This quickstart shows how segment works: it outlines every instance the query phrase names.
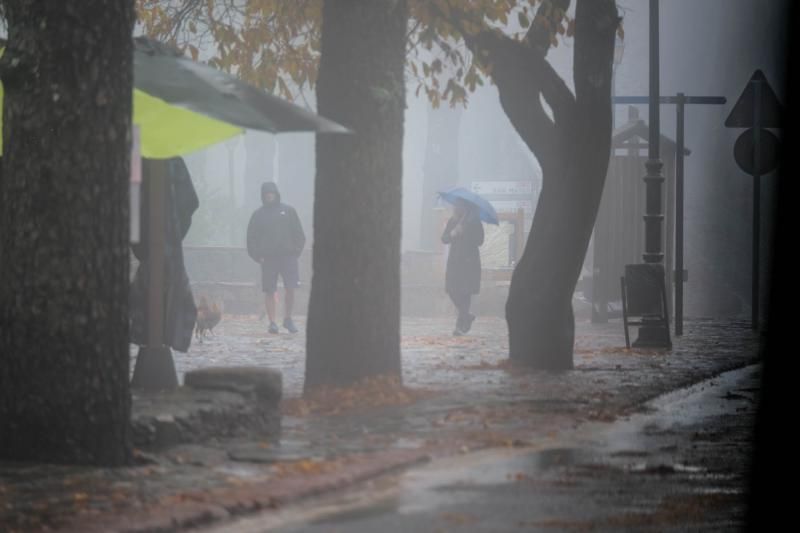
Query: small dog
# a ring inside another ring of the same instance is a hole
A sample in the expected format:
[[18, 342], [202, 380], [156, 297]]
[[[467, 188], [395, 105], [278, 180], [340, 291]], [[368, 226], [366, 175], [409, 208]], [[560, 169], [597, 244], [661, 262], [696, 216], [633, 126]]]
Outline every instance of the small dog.
[[200, 298], [200, 302], [197, 308], [197, 316], [195, 332], [195, 336], [198, 340], [204, 338], [209, 331], [213, 336], [213, 328], [221, 321], [222, 315], [222, 311], [220, 307], [216, 302], [212, 302], [210, 307], [205, 296]]

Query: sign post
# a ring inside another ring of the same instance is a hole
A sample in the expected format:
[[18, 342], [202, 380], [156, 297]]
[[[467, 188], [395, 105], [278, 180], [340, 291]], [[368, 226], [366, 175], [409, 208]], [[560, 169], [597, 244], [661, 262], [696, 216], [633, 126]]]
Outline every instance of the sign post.
[[753, 176], [753, 221], [752, 254], [751, 327], [756, 331], [759, 327], [759, 314], [760, 293], [759, 289], [760, 273], [760, 180], [763, 175], [771, 173], [777, 168], [779, 145], [778, 138], [766, 128], [780, 128], [782, 109], [775, 93], [761, 70], [756, 70], [752, 76], [725, 122], [725, 126], [731, 128], [749, 128], [737, 138], [734, 148], [734, 157], [737, 163], [744, 172]]
[[170, 390], [178, 387], [178, 379], [170, 348], [165, 343], [165, 330], [164, 326], [166, 309], [165, 301], [166, 291], [167, 262], [166, 251], [167, 205], [169, 201], [167, 189], [169, 176], [168, 163], [163, 160], [148, 160], [146, 163], [147, 179], [147, 270], [146, 329], [147, 345], [140, 347], [131, 381], [131, 387], [149, 390]]
[[141, 225], [140, 214], [140, 198], [142, 177], [140, 130], [139, 125], [133, 125], [132, 134], [131, 156], [130, 167], [130, 243], [138, 243], [140, 240], [140, 229]]
[[[687, 280], [687, 273], [684, 268], [684, 191], [685, 125], [685, 105], [724, 105], [727, 101], [725, 97], [709, 96], [687, 96], [683, 93], [679, 93], [675, 96], [659, 96], [659, 104], [675, 104], [677, 113], [676, 134], [675, 217], [675, 263], [673, 272], [674, 290], [675, 336], [681, 336], [683, 328], [683, 285]], [[647, 104], [650, 100], [645, 96], [620, 96], [613, 99], [614, 104]]]

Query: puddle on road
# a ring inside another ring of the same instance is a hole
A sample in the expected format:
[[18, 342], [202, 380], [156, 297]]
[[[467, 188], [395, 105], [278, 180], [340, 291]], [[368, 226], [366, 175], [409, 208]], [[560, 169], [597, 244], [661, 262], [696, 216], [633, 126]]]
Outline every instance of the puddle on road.
[[[757, 369], [751, 367], [738, 372], [732, 372], [715, 378], [713, 386], [706, 382], [661, 397], [649, 403], [647, 412], [627, 418], [611, 425], [593, 425], [592, 439], [578, 437], [572, 441], [578, 445], [536, 450], [499, 452], [495, 450], [444, 460], [423, 468], [412, 470], [398, 476], [394, 482], [393, 512], [407, 514], [425, 512], [469, 503], [477, 496], [473, 488], [513, 483], [519, 480], [560, 469], [568, 470], [574, 467], [619, 469], [623, 472], [662, 475], [681, 474], [693, 477], [709, 478], [718, 476], [702, 467], [678, 462], [647, 462], [642, 459], [662, 448], [669, 450], [669, 445], [653, 446], [654, 433], [660, 433], [659, 438], [668, 438], [678, 429], [722, 414], [730, 410], [730, 400], [719, 396], [719, 387], [730, 387]], [[631, 459], [638, 460], [629, 465], [625, 462]]]
[[[395, 512], [406, 514], [419, 513], [466, 503], [475, 498], [475, 488], [517, 483], [522, 479], [529, 479], [552, 469], [566, 469], [572, 466], [593, 462], [599, 457], [589, 450], [573, 448], [553, 448], [536, 451], [506, 451], [490, 450], [470, 455], [469, 458], [460, 457], [443, 460], [427, 467], [406, 472], [396, 478], [397, 497], [394, 499], [396, 507]], [[498, 454], [505, 456], [498, 460]]]
[[595, 478], [624, 483], [624, 476], [675, 475], [674, 479], [694, 495], [740, 495], [741, 487], [721, 486], [720, 482], [734, 478], [677, 459], [679, 448], [674, 441], [683, 430], [684, 436], [692, 425], [703, 425], [707, 418], [729, 412], [733, 402], [748, 402], [740, 399], [720, 397], [720, 388], [729, 389], [739, 381], [751, 381], [755, 369], [751, 367], [715, 378], [713, 385], [708, 382], [664, 396], [650, 403], [648, 411], [611, 424], [586, 424], [574, 433], [561, 435], [558, 448], [493, 449], [442, 459], [418, 468], [378, 479], [361, 488], [324, 501], [240, 522], [252, 526], [224, 530], [240, 532], [262, 531], [268, 528], [292, 526], [289, 531], [298, 531], [311, 524], [322, 530], [345, 530], [359, 522], [366, 521], [374, 525], [381, 515], [404, 515], [432, 513], [438, 518], [445, 511], [459, 512], [470, 505], [480, 505], [488, 494], [521, 483], [520, 488], [538, 479], [574, 477], [577, 483]]
[[226, 476], [244, 479], [251, 481], [269, 478], [268, 476], [263, 468], [251, 466], [244, 463], [230, 463], [214, 467], [213, 470]]
[[[656, 438], [666, 441], [660, 446], [667, 452], [673, 444], [672, 441], [684, 426], [702, 426], [704, 421], [719, 417], [730, 412], [731, 402], [751, 403], [756, 391], [742, 394], [742, 398], [720, 395], [720, 389], [736, 390], [741, 394], [743, 389], [735, 387], [738, 382], [751, 380], [759, 371], [757, 367], [751, 366], [740, 370], [728, 372], [710, 380], [660, 396], [644, 405], [641, 412], [618, 421], [610, 426], [595, 425], [586, 427], [584, 433], [590, 435], [582, 442], [585, 447], [598, 447], [611, 456], [629, 454], [647, 448]], [[600, 435], [596, 435], [598, 428]]]
[[425, 441], [422, 439], [410, 438], [402, 437], [394, 440], [394, 441], [391, 447], [401, 449], [417, 449], [421, 448], [425, 445]]
[[636, 473], [661, 474], [690, 473], [702, 473], [707, 470], [703, 467], [680, 464], [679, 463], [667, 464], [634, 463], [630, 465], [626, 465], [624, 469], [629, 472]]

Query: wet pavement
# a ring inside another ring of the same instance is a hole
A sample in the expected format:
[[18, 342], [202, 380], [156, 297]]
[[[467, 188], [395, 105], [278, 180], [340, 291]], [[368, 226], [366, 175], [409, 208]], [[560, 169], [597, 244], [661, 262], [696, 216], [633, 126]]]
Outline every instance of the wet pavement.
[[590, 423], [546, 445], [533, 445], [522, 450], [495, 449], [444, 459], [392, 476], [386, 476], [341, 495], [319, 499], [276, 513], [244, 519], [207, 530], [247, 533], [270, 530], [288, 532], [494, 531], [544, 530], [555, 531], [651, 530], [656, 531], [714, 531], [741, 530], [744, 524], [746, 479], [760, 370], [753, 365], [660, 397], [646, 405], [643, 412], [612, 423]]
[[[546, 373], [521, 375], [509, 373], [503, 364], [507, 357], [508, 344], [505, 320], [497, 317], [478, 317], [469, 336], [451, 337], [451, 319], [403, 318], [402, 327], [403, 383], [409, 387], [458, 393], [458, 387], [501, 400], [518, 395], [521, 388], [529, 400], [568, 402], [575, 400], [571, 388], [604, 389], [603, 385], [614, 383], [613, 397], [622, 392], [636, 392], [637, 398], [647, 399], [679, 385], [690, 384], [711, 372], [738, 367], [755, 357], [758, 339], [744, 321], [719, 323], [711, 320], [693, 320], [686, 323], [684, 337], [676, 339], [672, 351], [625, 349], [622, 325], [619, 321], [598, 325], [585, 321], [576, 323], [575, 371], [559, 375]], [[188, 353], [173, 352], [180, 381], [187, 371], [212, 366], [265, 366], [282, 372], [284, 398], [298, 397], [302, 393], [305, 345], [305, 319], [295, 319], [301, 333], [273, 335], [266, 333], [266, 323], [254, 316], [226, 316], [211, 336], [193, 344]], [[648, 395], [648, 383], [652, 384], [652, 392]]]
[[[12, 530], [28, 530], [45, 527], [87, 531], [152, 531], [184, 529], [269, 508], [276, 509], [310, 496], [338, 490], [385, 472], [432, 460], [437, 461], [492, 449], [528, 453], [531, 446], [572, 449], [562, 441], [579, 429], [636, 413], [645, 401], [756, 361], [758, 339], [744, 322], [688, 321], [684, 337], [676, 340], [672, 351], [625, 350], [621, 324], [593, 325], [585, 321], [577, 324], [575, 370], [559, 374], [523, 371], [507, 366], [506, 325], [501, 318], [479, 317], [469, 337], [450, 337], [451, 319], [403, 319], [403, 390], [397, 402], [375, 408], [367, 396], [341, 410], [319, 413], [285, 408], [280, 439], [238, 438], [210, 439], [139, 457], [143, 465], [117, 470], [0, 463], [0, 523]], [[214, 333], [185, 354], [174, 353], [178, 373], [210, 366], [252, 366], [273, 368], [283, 373], [284, 405], [301, 402], [304, 355], [304, 319], [297, 320], [301, 334], [269, 335], [255, 316], [226, 316]], [[594, 449], [594, 443], [577, 448]]]
[[[658, 395], [755, 361], [758, 339], [744, 322], [717, 323], [700, 319], [686, 324], [684, 337], [675, 340], [673, 350], [626, 350], [620, 322], [598, 325], [587, 322], [577, 323], [574, 371], [565, 373], [519, 372], [507, 366], [506, 322], [494, 316], [477, 319], [470, 337], [450, 337], [450, 321], [443, 319], [403, 319], [403, 384], [414, 390], [432, 392], [425, 400], [395, 407], [348, 412], [335, 416], [283, 416], [281, 441], [268, 449], [259, 450], [260, 459], [308, 454], [317, 457], [331, 457], [356, 451], [372, 451], [390, 448], [418, 448], [459, 439], [473, 441], [465, 445], [472, 448], [508, 442], [526, 443], [531, 435], [554, 435], [564, 429], [589, 421], [609, 421]], [[217, 336], [193, 347], [189, 354], [175, 354], [179, 374], [203, 366], [267, 365], [283, 373], [284, 399], [299, 398], [303, 387], [304, 335], [266, 335], [266, 325], [252, 317], [232, 317], [222, 323]], [[303, 319], [297, 321], [303, 331]]]

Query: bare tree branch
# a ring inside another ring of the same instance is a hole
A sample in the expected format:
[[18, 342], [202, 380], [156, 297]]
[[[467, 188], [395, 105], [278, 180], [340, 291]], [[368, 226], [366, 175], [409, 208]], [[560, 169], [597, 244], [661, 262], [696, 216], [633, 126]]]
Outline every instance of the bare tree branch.
[[172, 18], [172, 29], [170, 33], [172, 39], [177, 41], [178, 34], [182, 28], [185, 19], [190, 13], [193, 10], [201, 4], [202, 0], [186, 0], [185, 4], [177, 10], [176, 14]]
[[[569, 121], [575, 109], [575, 97], [562, 79], [545, 59], [541, 51], [524, 42], [519, 42], [494, 29], [487, 28], [483, 21], [475, 21], [461, 10], [450, 5], [450, 15], [446, 20], [456, 28], [475, 57], [489, 72], [499, 89], [502, 106], [514, 126], [543, 167], [550, 165], [557, 155], [562, 129]], [[541, 93], [554, 113], [552, 121], [544, 110], [539, 97]], [[433, 3], [432, 7], [443, 17], [447, 16]], [[476, 33], [471, 27], [480, 28]]]

